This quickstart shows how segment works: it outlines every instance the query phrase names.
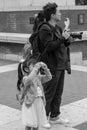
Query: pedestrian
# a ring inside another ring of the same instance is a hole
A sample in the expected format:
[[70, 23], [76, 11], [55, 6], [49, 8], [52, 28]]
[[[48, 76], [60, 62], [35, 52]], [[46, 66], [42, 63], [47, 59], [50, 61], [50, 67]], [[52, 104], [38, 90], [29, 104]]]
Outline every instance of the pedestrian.
[[59, 21], [61, 21], [61, 13], [56, 3], [47, 3], [43, 8], [44, 16], [46, 20], [45, 24], [42, 25], [39, 31], [40, 47], [41, 47], [40, 50], [43, 54], [43, 52], [46, 47], [46, 51], [45, 54], [41, 59], [42, 62], [46, 63], [51, 72], [52, 76], [52, 79], [44, 85], [44, 88], [46, 100], [46, 114], [49, 119], [50, 117], [50, 122], [53, 123], [68, 123], [68, 121], [67, 119], [63, 119], [60, 115], [60, 109], [61, 101], [64, 85], [65, 69], [66, 71], [67, 65], [67, 54], [66, 47], [70, 45], [70, 41], [69, 39], [70, 35], [69, 32], [65, 31], [62, 31], [62, 29], [58, 24]]
[[[40, 62], [36, 63], [36, 60], [32, 59], [30, 59], [28, 64], [29, 66], [29, 73], [28, 75], [23, 77], [24, 89], [23, 94], [22, 92], [22, 97], [24, 97], [23, 103], [22, 106], [22, 117], [23, 125], [25, 126], [25, 130], [38, 130], [40, 126], [46, 128], [50, 128], [51, 126], [48, 121], [47, 118], [45, 108], [45, 99], [42, 83], [48, 82], [52, 77], [49, 69], [48, 69], [46, 64], [42, 62]], [[43, 76], [40, 72], [40, 68], [42, 68], [44, 72]]]

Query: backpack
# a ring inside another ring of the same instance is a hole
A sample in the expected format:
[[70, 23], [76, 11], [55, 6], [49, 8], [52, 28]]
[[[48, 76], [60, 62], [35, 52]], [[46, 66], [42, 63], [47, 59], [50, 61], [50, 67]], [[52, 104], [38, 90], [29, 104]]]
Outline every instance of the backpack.
[[35, 31], [37, 32], [32, 33], [32, 34], [29, 39], [31, 46], [32, 52], [32, 56], [31, 57], [37, 60], [38, 62], [41, 54], [40, 52], [39, 41], [40, 43], [39, 36], [39, 30]]
[[36, 59], [38, 61], [42, 60], [41, 59], [41, 58], [46, 51], [46, 48], [43, 52], [42, 54], [41, 51], [40, 47], [41, 49], [40, 45], [39, 32], [40, 29], [43, 24], [47, 25], [47, 26], [51, 31], [51, 29], [50, 25], [46, 22], [43, 22], [43, 23], [39, 25], [37, 31], [31, 34], [30, 38], [29, 39], [30, 45], [31, 43], [32, 53], [32, 57]]

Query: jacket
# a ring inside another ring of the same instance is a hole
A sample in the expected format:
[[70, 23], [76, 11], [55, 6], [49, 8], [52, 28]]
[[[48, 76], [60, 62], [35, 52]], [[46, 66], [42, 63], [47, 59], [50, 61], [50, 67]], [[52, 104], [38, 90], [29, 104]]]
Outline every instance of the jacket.
[[[70, 44], [70, 41], [65, 39], [66, 38], [62, 37], [62, 31], [61, 27], [57, 26], [55, 28], [50, 25], [48, 26], [48, 24], [43, 24], [40, 29], [39, 31], [40, 47], [42, 54], [45, 48], [46, 48], [45, 54], [42, 56], [41, 61], [45, 62], [53, 75], [57, 70], [65, 70], [66, 68], [68, 58], [67, 53], [67, 46], [71, 45]], [[50, 26], [50, 29], [49, 27]]]
[[47, 82], [52, 79], [52, 76], [49, 69], [46, 67], [44, 70], [44, 75], [43, 75], [39, 73], [38, 74], [40, 67], [41, 67], [46, 64], [42, 63], [43, 62], [38, 62], [35, 66], [32, 71], [29, 75], [24, 77], [23, 80], [24, 84], [24, 88], [22, 96], [24, 99], [25, 104], [28, 106], [30, 106], [34, 101], [36, 97], [41, 97], [45, 100], [43, 87], [42, 84]]

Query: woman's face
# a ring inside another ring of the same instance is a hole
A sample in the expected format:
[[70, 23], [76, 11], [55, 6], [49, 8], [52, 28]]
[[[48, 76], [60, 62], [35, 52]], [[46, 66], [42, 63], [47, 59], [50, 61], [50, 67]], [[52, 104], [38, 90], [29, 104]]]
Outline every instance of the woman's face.
[[59, 9], [57, 7], [56, 18], [57, 20], [61, 21], [61, 13]]
[[53, 14], [53, 17], [54, 21], [59, 22], [57, 21], [61, 21], [61, 13], [59, 9], [57, 7], [56, 12], [57, 13]]

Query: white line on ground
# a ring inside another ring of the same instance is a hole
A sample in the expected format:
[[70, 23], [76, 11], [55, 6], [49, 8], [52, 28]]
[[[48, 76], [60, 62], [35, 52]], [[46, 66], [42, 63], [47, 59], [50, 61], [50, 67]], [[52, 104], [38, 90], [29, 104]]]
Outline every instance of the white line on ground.
[[72, 70], [80, 71], [85, 72], [87, 72], [87, 67], [85, 66], [72, 65], [71, 66]]
[[80, 100], [79, 100], [75, 102], [71, 103], [67, 105], [62, 106], [61, 109], [62, 113], [61, 111], [63, 117], [68, 118], [70, 120], [70, 124], [71, 126], [75, 126], [81, 124], [85, 122], [87, 122], [87, 98], [84, 99]]
[[8, 65], [0, 66], [0, 73], [4, 73], [5, 72], [17, 70], [17, 68], [18, 64], [12, 64]]
[[6, 124], [10, 122], [17, 121], [15, 120], [20, 120], [20, 116], [21, 118], [20, 114], [21, 115], [19, 110], [13, 108], [3, 105], [0, 104], [0, 126], [4, 124]]
[[[61, 106], [61, 116], [65, 118], [68, 118], [70, 120], [70, 124], [66, 127], [67, 126], [55, 125], [54, 124], [53, 128], [56, 127], [56, 128], [60, 128], [60, 130], [77, 130], [71, 127], [73, 127], [77, 125], [81, 124], [85, 122], [87, 122], [87, 98], [83, 99], [69, 104], [67, 105]], [[14, 122], [13, 124], [18, 121], [19, 122], [21, 122], [21, 113], [20, 111], [13, 108], [7, 107], [9, 106], [1, 105], [0, 103], [0, 127], [5, 125], [8, 124], [10, 125], [10, 123]], [[54, 130], [56, 129], [52, 129], [50, 130]], [[41, 130], [43, 130], [42, 128]]]

